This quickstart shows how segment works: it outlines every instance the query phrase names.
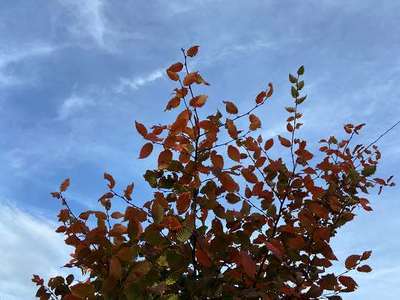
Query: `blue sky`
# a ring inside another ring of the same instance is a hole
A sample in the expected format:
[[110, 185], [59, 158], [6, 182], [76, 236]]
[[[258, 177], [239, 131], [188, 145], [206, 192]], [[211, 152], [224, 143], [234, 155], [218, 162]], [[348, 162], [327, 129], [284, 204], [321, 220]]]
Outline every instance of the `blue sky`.
[[[0, 2], [0, 160], [2, 171], [0, 175], [0, 255], [3, 259], [0, 274], [0, 299], [33, 299], [32, 272], [47, 276], [66, 271], [60, 268], [67, 259], [68, 251], [62, 245], [62, 237], [53, 233], [59, 204], [48, 196], [64, 178], [71, 177], [70, 202], [78, 210], [95, 207], [98, 198], [106, 188], [101, 174], [106, 171], [112, 173], [122, 187], [134, 180], [136, 200], [139, 204], [148, 199], [141, 175], [146, 169], [154, 166], [154, 160], [138, 161], [136, 157], [143, 142], [133, 128], [134, 119], [150, 125], [173, 117], [162, 112], [173, 86], [162, 71], [171, 63], [180, 58], [179, 48], [198, 44], [202, 46], [195, 66], [211, 84], [207, 91], [211, 109], [221, 108], [223, 100], [234, 99], [244, 110], [252, 105], [254, 96], [272, 80], [276, 91], [270, 105], [262, 110], [264, 137], [273, 136], [284, 131], [284, 108], [290, 101], [287, 74], [296, 70], [299, 65], [305, 64], [306, 92], [309, 98], [303, 108], [306, 124], [301, 134], [315, 143], [322, 137], [341, 134], [344, 123], [367, 123], [367, 127], [356, 142], [369, 142], [398, 120], [400, 113], [400, 56], [400, 2], [360, 0], [246, 1], [199, 0], [189, 1], [122, 1], [88, 0], [21, 1], [14, 0]], [[370, 261], [374, 273], [356, 275], [360, 286], [359, 291], [344, 299], [396, 299], [400, 293], [399, 220], [398, 186], [378, 196], [374, 192], [370, 198], [375, 211], [368, 214], [361, 212], [354, 223], [346, 227], [334, 242], [337, 256], [343, 260], [348, 255], [372, 249], [374, 253]], [[396, 129], [380, 142], [384, 158], [378, 174], [382, 177], [397, 175], [400, 168], [400, 129]]]

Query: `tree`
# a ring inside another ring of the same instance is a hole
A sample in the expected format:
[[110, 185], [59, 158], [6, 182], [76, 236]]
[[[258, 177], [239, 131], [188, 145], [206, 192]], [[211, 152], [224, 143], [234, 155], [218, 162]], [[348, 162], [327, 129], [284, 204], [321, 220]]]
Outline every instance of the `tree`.
[[[117, 191], [115, 179], [108, 173], [103, 174], [109, 188], [99, 200], [103, 209], [76, 214], [71, 210], [65, 195], [70, 182], [67, 178], [52, 196], [60, 200], [63, 207], [57, 217], [62, 224], [56, 231], [65, 234], [65, 243], [75, 248], [72, 259], [64, 266], [81, 270], [85, 281], [75, 281], [73, 275], [52, 277], [47, 284], [37, 274], [32, 278], [38, 287], [37, 297], [44, 299], [277, 299], [341, 299], [339, 293], [355, 291], [357, 284], [348, 274], [352, 271], [370, 272], [371, 268], [364, 262], [371, 256], [371, 250], [348, 256], [342, 273], [336, 274], [329, 269], [336, 257], [329, 243], [341, 227], [353, 220], [359, 207], [368, 212], [372, 210], [365, 195], [373, 188], [393, 185], [391, 177], [386, 180], [373, 177], [381, 156], [376, 144], [351, 146], [351, 139], [360, 132], [364, 124], [343, 126], [347, 137], [340, 141], [333, 136], [320, 140], [318, 157], [309, 150], [307, 142], [295, 135], [302, 127], [300, 108], [307, 98], [302, 94], [304, 66], [299, 67], [295, 75], [289, 74], [293, 104], [285, 108], [288, 113], [286, 134], [266, 139], [254, 133], [261, 127], [261, 120], [255, 113], [258, 108], [272, 101], [273, 87], [271, 83], [255, 97], [255, 105], [248, 111], [241, 114], [233, 101], [224, 101], [226, 113], [218, 112], [204, 118], [202, 110], [209, 98], [204, 94], [195, 94], [194, 86], [209, 86], [200, 74], [189, 70], [188, 61], [197, 55], [199, 47], [195, 45], [187, 50], [182, 49], [183, 61], [172, 64], [166, 71], [169, 78], [178, 85], [164, 110], [180, 110], [173, 124], [148, 127], [136, 121], [135, 128], [146, 141], [140, 151], [139, 159], [149, 157], [154, 147], [160, 149], [156, 169], [146, 171], [144, 178], [154, 191], [152, 200], [139, 207], [132, 194], [134, 187], [131, 183], [121, 192]], [[271, 156], [273, 146], [287, 152], [288, 159]], [[123, 211], [113, 211], [115, 201], [122, 201], [126, 207]], [[238, 121], [248, 120], [248, 128], [238, 129]]]

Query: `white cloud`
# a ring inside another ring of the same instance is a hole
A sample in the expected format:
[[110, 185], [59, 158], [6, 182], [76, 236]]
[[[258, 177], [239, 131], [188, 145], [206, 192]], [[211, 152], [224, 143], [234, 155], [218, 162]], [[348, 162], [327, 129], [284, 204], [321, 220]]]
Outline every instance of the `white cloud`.
[[145, 76], [140, 76], [132, 78], [120, 78], [120, 82], [119, 83], [114, 89], [115, 92], [120, 93], [124, 92], [127, 89], [131, 89], [136, 90], [139, 88], [156, 80], [162, 78], [162, 77], [164, 73], [163, 69], [158, 69]]
[[45, 44], [29, 44], [21, 46], [17, 49], [5, 49], [7, 48], [0, 49], [0, 85], [5, 86], [19, 84], [23, 83], [23, 80], [7, 72], [7, 68], [12, 64], [19, 63], [27, 59], [40, 56], [48, 55], [54, 52], [57, 48], [53, 46]]
[[68, 118], [82, 110], [90, 106], [94, 105], [94, 101], [91, 99], [86, 97], [78, 96], [73, 94], [64, 101], [61, 106], [58, 113], [58, 120], [64, 120]]
[[13, 300], [26, 299], [35, 299], [34, 295], [36, 291], [34, 284], [31, 282], [32, 274], [38, 274], [47, 279], [51, 276], [58, 274], [68, 274], [68, 269], [60, 268], [68, 261], [70, 250], [65, 246], [61, 235], [54, 232], [55, 225], [51, 224], [40, 217], [36, 217], [28, 213], [23, 211], [9, 203], [0, 200], [0, 234], [1, 238], [0, 249], [0, 255], [2, 258], [2, 267], [0, 270], [0, 283], [1, 299]]

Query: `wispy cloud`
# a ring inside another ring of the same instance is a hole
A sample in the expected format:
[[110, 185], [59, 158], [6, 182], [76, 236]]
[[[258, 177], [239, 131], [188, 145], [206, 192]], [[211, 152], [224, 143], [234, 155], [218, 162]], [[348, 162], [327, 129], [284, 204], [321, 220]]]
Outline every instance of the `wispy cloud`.
[[58, 116], [57, 119], [60, 120], [64, 120], [72, 116], [82, 110], [86, 108], [95, 104], [93, 100], [91, 98], [80, 96], [74, 94], [64, 100], [58, 112]]
[[128, 89], [136, 90], [143, 86], [152, 82], [158, 79], [162, 78], [162, 77], [164, 73], [162, 68], [156, 70], [145, 76], [139, 76], [131, 78], [120, 78], [120, 80], [116, 87], [115, 86], [114, 91], [118, 93], [122, 93]]
[[58, 48], [47, 44], [39, 44], [30, 44], [22, 46], [18, 49], [8, 49], [6, 48], [0, 49], [0, 86], [7, 86], [12, 85], [19, 84], [23, 83], [23, 79], [16, 76], [7, 70], [10, 65], [22, 62], [28, 59], [40, 56], [48, 55], [54, 52]]
[[33, 299], [35, 294], [35, 286], [30, 282], [31, 274], [39, 274], [47, 278], [62, 273], [66, 273], [61, 268], [68, 259], [69, 249], [65, 247], [61, 236], [54, 232], [54, 226], [42, 219], [23, 211], [9, 203], [0, 200], [0, 235], [2, 238], [0, 245], [0, 254], [2, 258], [2, 267], [0, 270], [0, 284], [1, 298], [10, 300], [29, 299]]

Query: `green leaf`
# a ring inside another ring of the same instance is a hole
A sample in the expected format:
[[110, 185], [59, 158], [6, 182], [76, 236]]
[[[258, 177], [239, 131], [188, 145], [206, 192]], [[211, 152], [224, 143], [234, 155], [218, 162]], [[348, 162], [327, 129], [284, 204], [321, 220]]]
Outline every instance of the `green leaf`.
[[297, 90], [293, 85], [291, 88], [291, 94], [293, 98], [297, 98], [299, 96], [299, 92]]
[[304, 67], [302, 64], [302, 67], [301, 65], [297, 71], [298, 76], [299, 75], [303, 75], [304, 73]]
[[368, 166], [366, 166], [362, 171], [362, 175], [366, 176], [367, 177], [373, 175], [376, 171], [376, 166], [372, 165]]

